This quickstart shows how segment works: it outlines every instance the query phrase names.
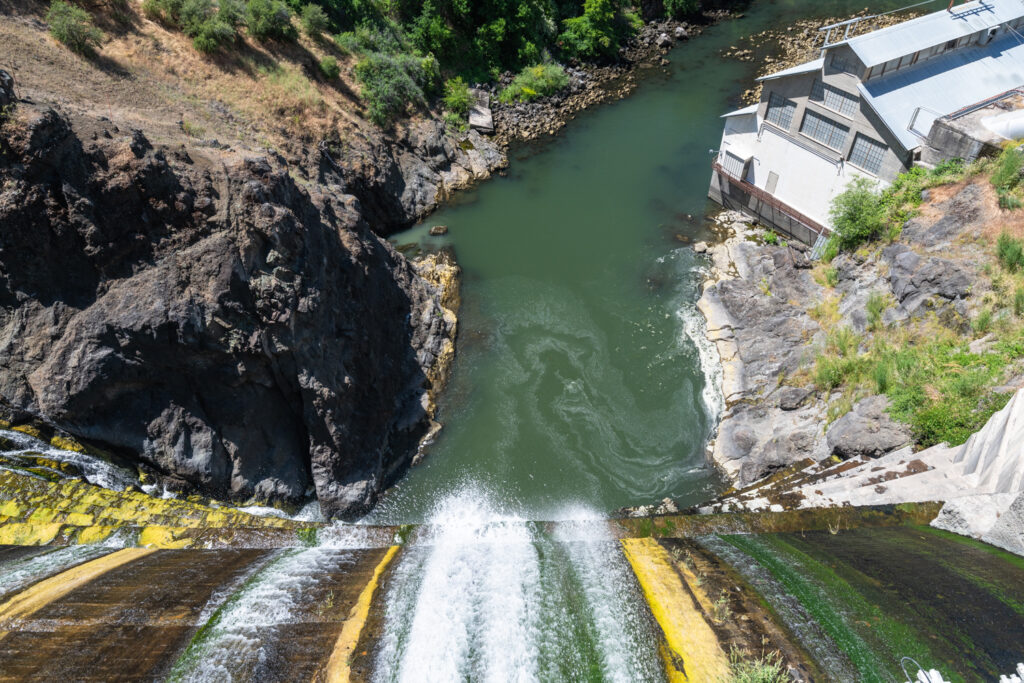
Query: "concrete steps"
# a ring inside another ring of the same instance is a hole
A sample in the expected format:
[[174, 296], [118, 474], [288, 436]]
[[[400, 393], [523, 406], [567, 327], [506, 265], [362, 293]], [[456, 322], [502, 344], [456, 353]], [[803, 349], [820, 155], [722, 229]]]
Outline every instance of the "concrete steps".
[[986, 540], [1019, 554], [1024, 554], [1024, 391], [1018, 391], [1006, 406], [994, 415], [984, 427], [961, 446], [938, 445], [915, 453], [908, 447], [876, 459], [856, 458], [845, 461], [827, 460], [820, 463], [803, 464], [739, 491], [733, 492], [702, 508], [702, 512], [778, 510], [783, 507], [812, 508], [880, 505], [930, 501], [946, 503], [935, 521], [936, 526]]

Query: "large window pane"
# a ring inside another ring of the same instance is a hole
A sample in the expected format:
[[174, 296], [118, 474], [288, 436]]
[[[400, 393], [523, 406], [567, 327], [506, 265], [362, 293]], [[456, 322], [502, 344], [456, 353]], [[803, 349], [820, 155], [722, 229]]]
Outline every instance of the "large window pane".
[[801, 132], [822, 144], [838, 151], [843, 149], [849, 129], [834, 121], [813, 111], [808, 110], [805, 114], [801, 128]]
[[823, 83], [820, 79], [816, 79], [812, 87], [811, 99], [830, 109], [850, 118], [854, 117], [859, 105], [859, 98], [842, 90]]
[[772, 93], [769, 98], [769, 103], [766, 114], [766, 120], [788, 131], [791, 126], [796, 107], [796, 103]]
[[873, 174], [877, 175], [881, 167], [887, 147], [883, 144], [873, 140], [861, 134], [857, 134], [849, 158], [850, 163]]

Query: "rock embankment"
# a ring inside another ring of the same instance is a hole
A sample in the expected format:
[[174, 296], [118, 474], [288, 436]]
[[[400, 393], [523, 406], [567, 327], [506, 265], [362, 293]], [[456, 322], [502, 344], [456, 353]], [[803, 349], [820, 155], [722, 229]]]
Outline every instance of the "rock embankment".
[[23, 104], [2, 130], [0, 176], [0, 393], [8, 418], [35, 417], [151, 466], [168, 486], [227, 499], [297, 503], [314, 489], [326, 515], [352, 517], [369, 509], [384, 486], [401, 473], [432, 426], [433, 394], [450, 362], [455, 323], [441, 281], [430, 282], [371, 229], [342, 172], [325, 165], [316, 183], [297, 183], [292, 169], [275, 157], [154, 144], [139, 130], [121, 130], [109, 121], [67, 117], [48, 107]]
[[[712, 459], [741, 487], [806, 458], [817, 462], [827, 457], [879, 456], [912, 443], [911, 430], [889, 417], [887, 397], [854, 392], [853, 396], [813, 384], [815, 361], [833, 340], [830, 332], [849, 339], [855, 353], [873, 329], [933, 325], [961, 334], [969, 334], [973, 303], [986, 288], [980, 248], [971, 238], [987, 217], [967, 206], [988, 202], [977, 183], [968, 183], [909, 222], [901, 240], [873, 251], [842, 254], [826, 266], [811, 263], [802, 245], [766, 244], [761, 230], [751, 227], [742, 215], [726, 211], [717, 221], [726, 238], [707, 249], [713, 267], [698, 305], [707, 320], [709, 337], [717, 347], [724, 370], [723, 392], [727, 406], [712, 448]], [[874, 298], [883, 308], [876, 321], [869, 320], [869, 303]], [[826, 268], [833, 281], [824, 282]]]

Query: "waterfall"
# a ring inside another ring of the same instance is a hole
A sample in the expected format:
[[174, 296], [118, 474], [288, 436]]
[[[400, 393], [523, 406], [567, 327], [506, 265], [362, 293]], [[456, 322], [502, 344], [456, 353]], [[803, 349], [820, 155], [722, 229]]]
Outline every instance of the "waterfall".
[[616, 541], [593, 513], [573, 515], [590, 519], [555, 523], [552, 531], [514, 516], [495, 513], [485, 494], [464, 492], [446, 499], [436, 508], [425, 531], [409, 543], [391, 575], [385, 601], [385, 624], [375, 655], [375, 681], [512, 681], [569, 680], [645, 681], [662, 679], [652, 629]]

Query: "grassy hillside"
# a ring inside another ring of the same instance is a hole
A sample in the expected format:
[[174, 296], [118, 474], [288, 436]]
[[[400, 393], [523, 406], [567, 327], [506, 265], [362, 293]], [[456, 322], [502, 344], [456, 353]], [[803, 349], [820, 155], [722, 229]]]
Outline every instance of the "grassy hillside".
[[[1001, 155], [966, 165], [953, 161], [930, 171], [915, 169], [901, 176], [882, 193], [865, 184], [855, 184], [834, 204], [833, 219], [837, 232], [827, 250], [825, 262], [817, 266], [816, 278], [826, 289], [825, 299], [810, 311], [826, 332], [827, 340], [805, 380], [839, 397], [830, 403], [829, 417], [833, 420], [846, 413], [859, 398], [880, 393], [890, 397], [892, 416], [910, 425], [919, 446], [962, 443], [1008, 401], [1015, 387], [1024, 385], [1024, 211], [1020, 210], [1022, 193], [1021, 171], [1024, 161], [1018, 143], [1008, 145]], [[886, 275], [886, 265], [879, 256], [884, 247], [900, 240], [905, 227], [912, 218], [926, 225], [945, 218], [959, 222], [959, 233], [948, 247], [935, 251], [910, 245], [923, 256], [943, 258], [972, 274], [966, 317], [945, 306], [906, 321], [886, 324], [885, 312], [895, 304], [891, 293], [871, 293], [865, 305], [866, 329], [858, 334], [840, 314], [841, 297], [836, 290], [839, 274], [834, 264], [841, 253]], [[950, 214], [950, 200], [971, 184], [977, 187], [975, 204], [963, 218]]]

